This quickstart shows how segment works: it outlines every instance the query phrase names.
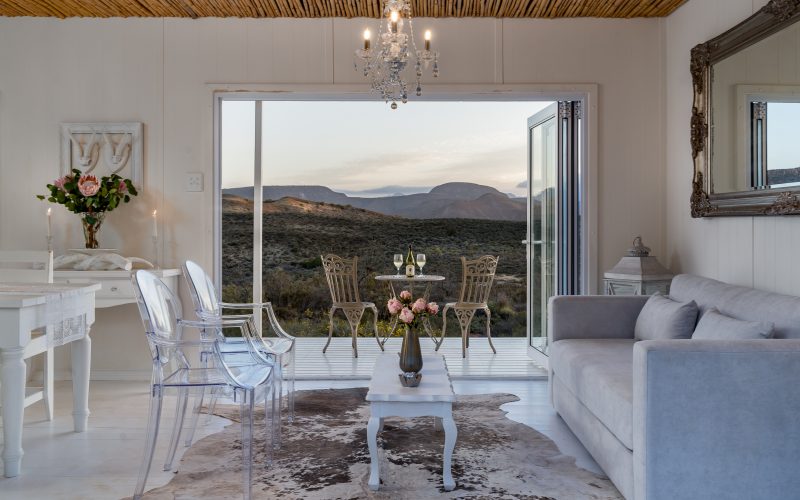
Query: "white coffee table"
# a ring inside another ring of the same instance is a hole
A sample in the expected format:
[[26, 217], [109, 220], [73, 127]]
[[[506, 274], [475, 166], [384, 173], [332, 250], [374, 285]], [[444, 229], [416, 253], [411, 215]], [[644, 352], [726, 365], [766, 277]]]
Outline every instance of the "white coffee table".
[[457, 438], [457, 429], [452, 416], [452, 402], [456, 400], [444, 358], [437, 354], [423, 357], [422, 381], [417, 388], [407, 388], [402, 386], [397, 375], [400, 373], [398, 354], [394, 353], [384, 353], [377, 358], [366, 398], [370, 403], [370, 417], [367, 428], [367, 438], [371, 461], [370, 474], [368, 483], [371, 489], [376, 490], [380, 487], [377, 435], [383, 428], [383, 419], [390, 416], [411, 417], [432, 416], [437, 418], [436, 422], [443, 427], [445, 434], [443, 460], [443, 484], [446, 491], [456, 488], [451, 471], [452, 454]]

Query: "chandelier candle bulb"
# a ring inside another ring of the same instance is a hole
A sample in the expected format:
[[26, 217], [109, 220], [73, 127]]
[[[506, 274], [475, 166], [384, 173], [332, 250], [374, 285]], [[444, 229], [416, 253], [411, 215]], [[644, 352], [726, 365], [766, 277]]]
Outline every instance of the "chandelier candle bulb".
[[426, 30], [424, 35], [425, 45], [425, 49], [426, 51], [430, 51], [431, 45], [431, 40], [432, 34], [430, 30]]
[[364, 50], [366, 51], [370, 50], [371, 38], [371, 34], [369, 29], [366, 29], [363, 34], [364, 38]]
[[398, 27], [399, 15], [398, 11], [397, 11], [392, 10], [390, 14], [390, 24], [391, 32], [393, 33], [397, 33], [398, 31]]

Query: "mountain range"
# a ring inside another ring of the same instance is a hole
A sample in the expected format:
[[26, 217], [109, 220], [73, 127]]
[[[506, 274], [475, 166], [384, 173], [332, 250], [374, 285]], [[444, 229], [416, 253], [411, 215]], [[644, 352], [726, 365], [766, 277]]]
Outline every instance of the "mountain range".
[[[527, 217], [526, 198], [512, 198], [492, 187], [478, 184], [461, 182], [451, 182], [434, 187], [427, 193], [378, 197], [357, 197], [338, 192], [324, 186], [307, 185], [283, 186], [266, 186], [262, 187], [264, 201], [288, 198], [313, 202], [349, 206], [391, 216], [419, 219], [435, 219], [444, 218], [525, 221]], [[229, 197], [228, 207], [234, 208], [233, 197], [253, 200], [253, 187], [223, 189], [223, 194]]]

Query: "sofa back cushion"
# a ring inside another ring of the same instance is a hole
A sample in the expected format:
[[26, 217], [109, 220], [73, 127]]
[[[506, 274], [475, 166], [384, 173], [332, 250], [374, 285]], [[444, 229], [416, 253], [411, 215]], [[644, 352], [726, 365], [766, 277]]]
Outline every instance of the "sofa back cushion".
[[649, 298], [642, 309], [637, 319], [633, 336], [638, 340], [688, 339], [692, 336], [697, 320], [698, 308], [694, 301], [690, 301], [683, 303], [661, 295], [657, 293]]
[[703, 314], [698, 323], [691, 339], [717, 340], [735, 340], [764, 339], [772, 337], [774, 329], [774, 324], [770, 322], [754, 322], [736, 319], [730, 317], [722, 314], [715, 308], [710, 308]]
[[800, 297], [772, 293], [741, 286], [733, 285], [702, 277], [689, 275], [678, 275], [673, 278], [669, 295], [676, 300], [683, 301], [695, 300], [702, 314], [711, 308], [716, 308], [721, 314], [737, 319], [754, 322], [770, 322], [774, 324], [774, 338], [800, 338]]

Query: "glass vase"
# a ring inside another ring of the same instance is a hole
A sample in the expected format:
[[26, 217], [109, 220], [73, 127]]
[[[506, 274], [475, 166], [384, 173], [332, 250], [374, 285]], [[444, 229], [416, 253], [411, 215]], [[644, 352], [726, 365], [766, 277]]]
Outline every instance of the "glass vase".
[[416, 330], [410, 326], [406, 325], [400, 355], [399, 365], [402, 372], [399, 376], [402, 384], [407, 387], [414, 387], [418, 386], [421, 380], [421, 376], [420, 372], [423, 366], [422, 354], [418, 335]]
[[85, 213], [81, 214], [81, 218], [85, 242], [85, 248], [90, 249], [95, 249], [99, 247], [99, 242], [97, 238], [97, 234], [103, 222], [105, 214], [104, 212], [99, 212], [97, 213]]

